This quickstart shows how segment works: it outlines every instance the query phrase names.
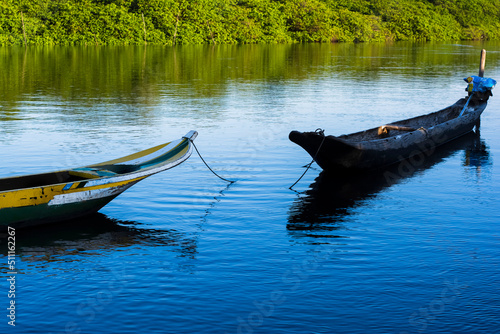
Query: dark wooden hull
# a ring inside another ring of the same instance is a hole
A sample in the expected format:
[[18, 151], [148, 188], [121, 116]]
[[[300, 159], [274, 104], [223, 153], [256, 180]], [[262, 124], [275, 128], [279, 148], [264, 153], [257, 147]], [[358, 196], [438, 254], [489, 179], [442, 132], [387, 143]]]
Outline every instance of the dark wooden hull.
[[294, 202], [289, 211], [287, 228], [290, 233], [317, 230], [322, 232], [329, 231], [333, 233], [339, 224], [343, 223], [350, 214], [359, 212], [351, 208], [357, 208], [366, 204], [367, 199], [375, 198], [380, 193], [394, 185], [405, 182], [416, 176], [421, 176], [430, 169], [442, 163], [450, 157], [455, 156], [461, 160], [461, 167], [468, 171], [475, 170], [484, 172], [490, 168], [491, 162], [489, 150], [481, 139], [480, 134], [472, 131], [442, 146], [424, 160], [412, 166], [405, 164], [396, 164], [380, 170], [366, 171], [355, 173], [331, 173], [327, 171], [322, 171], [303, 193]]
[[337, 171], [342, 170], [352, 171], [380, 169], [407, 159], [424, 159], [428, 155], [432, 154], [436, 148], [473, 130], [488, 102], [477, 100], [471, 100], [464, 114], [458, 117], [465, 104], [467, 99], [461, 99], [449, 107], [433, 113], [388, 124], [393, 126], [414, 128], [414, 131], [403, 131], [395, 130], [391, 132], [389, 137], [381, 138], [378, 134], [379, 127], [347, 135], [337, 136], [326, 135], [316, 132], [306, 132], [292, 131], [289, 135], [290, 140], [303, 148], [313, 157], [320, 167], [327, 171]]

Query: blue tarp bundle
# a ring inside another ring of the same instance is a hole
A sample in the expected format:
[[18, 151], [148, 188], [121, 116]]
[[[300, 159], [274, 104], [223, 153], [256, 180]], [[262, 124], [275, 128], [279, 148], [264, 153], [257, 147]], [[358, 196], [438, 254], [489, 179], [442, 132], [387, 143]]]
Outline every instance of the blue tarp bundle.
[[491, 91], [496, 84], [497, 83], [494, 79], [481, 77], [477, 76], [469, 76], [471, 77], [464, 78], [464, 81], [468, 82], [470, 86], [466, 89], [470, 92], [477, 92], [486, 93], [487, 91]]

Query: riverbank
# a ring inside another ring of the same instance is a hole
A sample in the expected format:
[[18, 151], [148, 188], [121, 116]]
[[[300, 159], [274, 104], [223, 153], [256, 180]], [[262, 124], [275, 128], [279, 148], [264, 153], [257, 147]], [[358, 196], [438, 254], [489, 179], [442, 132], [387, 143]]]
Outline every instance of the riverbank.
[[254, 0], [237, 1], [229, 0], [212, 1], [208, 0], [191, 1], [171, 0], [162, 1], [130, 0], [61, 0], [55, 1], [29, 0], [25, 1], [7, 0], [0, 3], [0, 45], [115, 45], [146, 44], [165, 45], [188, 44], [247, 44], [251, 43], [348, 42], [421, 41], [475, 40], [500, 40], [500, 0], [454, 1], [421, 1], [409, 0], [373, 1], [351, 0], [340, 1], [326, 0], [284, 0], [276, 1]]

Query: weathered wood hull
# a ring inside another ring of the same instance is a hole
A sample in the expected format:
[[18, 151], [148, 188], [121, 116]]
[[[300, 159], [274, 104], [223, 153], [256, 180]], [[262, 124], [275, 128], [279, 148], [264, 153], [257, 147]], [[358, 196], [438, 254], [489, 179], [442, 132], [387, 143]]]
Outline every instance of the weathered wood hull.
[[29, 226], [72, 219], [96, 212], [116, 197], [133, 185], [147, 177], [173, 167], [183, 162], [191, 155], [192, 149], [191, 141], [196, 137], [197, 133], [193, 131], [181, 139], [152, 148], [126, 157], [80, 168], [50, 173], [0, 179], [0, 228]]
[[380, 169], [407, 159], [423, 159], [427, 155], [432, 153], [436, 148], [473, 130], [487, 104], [486, 101], [472, 100], [463, 115], [458, 117], [466, 102], [466, 99], [460, 99], [454, 105], [434, 113], [392, 123], [389, 125], [404, 127], [411, 127], [416, 130], [410, 132], [396, 131], [392, 132], [390, 137], [380, 138], [377, 128], [342, 136], [326, 136], [317, 132], [306, 132], [292, 131], [289, 136], [290, 140], [302, 147], [313, 157], [320, 167], [327, 171], [354, 171]]

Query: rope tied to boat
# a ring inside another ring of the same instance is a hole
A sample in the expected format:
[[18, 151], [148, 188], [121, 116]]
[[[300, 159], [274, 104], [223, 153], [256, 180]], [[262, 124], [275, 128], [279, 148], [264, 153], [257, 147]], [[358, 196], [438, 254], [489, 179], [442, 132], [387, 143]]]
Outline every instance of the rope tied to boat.
[[310, 168], [314, 161], [315, 161], [318, 154], [320, 150], [321, 149], [325, 139], [326, 138], [324, 132], [326, 130], [319, 128], [318, 127], [315, 131], [317, 134], [322, 136], [323, 137], [321, 142], [312, 160], [307, 166], [306, 170], [304, 172], [294, 184], [289, 187], [290, 190], [300, 181]]
[[317, 133], [323, 136], [324, 138], [324, 131], [326, 130], [319, 128], [318, 127], [315, 131], [315, 133]]
[[426, 128], [422, 127], [418, 128], [417, 130], [424, 132], [425, 136], [428, 137], [429, 135], [428, 130]]
[[215, 175], [222, 180], [227, 182], [232, 183], [233, 183], [237, 181], [232, 181], [224, 178], [219, 175], [214, 171], [212, 169], [206, 162], [200, 153], [196, 146], [194, 142], [190, 137], [189, 139], [190, 141], [193, 146], [201, 159], [207, 168]]

